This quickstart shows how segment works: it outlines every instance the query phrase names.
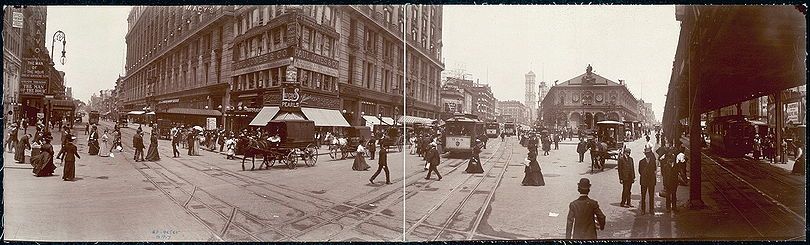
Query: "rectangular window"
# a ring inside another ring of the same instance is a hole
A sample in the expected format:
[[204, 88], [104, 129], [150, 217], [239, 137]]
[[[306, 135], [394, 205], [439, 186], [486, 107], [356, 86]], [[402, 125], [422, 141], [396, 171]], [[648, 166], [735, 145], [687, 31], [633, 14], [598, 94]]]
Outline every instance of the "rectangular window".
[[355, 57], [351, 55], [350, 55], [348, 59], [348, 72], [347, 77], [348, 75], [348, 79], [347, 83], [350, 84], [354, 84], [354, 76]]
[[324, 36], [323, 41], [323, 55], [328, 56], [326, 57], [334, 58], [334, 56], [332, 52], [332, 38]]
[[301, 45], [304, 50], [310, 50], [311, 40], [311, 34], [309, 28], [304, 27], [303, 29], [302, 27]]
[[321, 33], [316, 31], [315, 33], [314, 48], [315, 53], [320, 54], [318, 55], [323, 55], [322, 50], [323, 52], [323, 38], [321, 34]]

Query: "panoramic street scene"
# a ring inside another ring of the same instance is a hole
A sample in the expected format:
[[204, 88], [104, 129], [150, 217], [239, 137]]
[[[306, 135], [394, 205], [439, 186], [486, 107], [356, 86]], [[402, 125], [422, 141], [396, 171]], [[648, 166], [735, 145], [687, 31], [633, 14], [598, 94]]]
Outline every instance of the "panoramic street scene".
[[806, 241], [806, 5], [625, 5], [193, 5], [171, 6], [26, 6], [3, 6], [3, 238], [10, 241], [65, 242], [71, 241], [306, 242], [376, 241], [399, 242], [506, 240], [599, 240]]

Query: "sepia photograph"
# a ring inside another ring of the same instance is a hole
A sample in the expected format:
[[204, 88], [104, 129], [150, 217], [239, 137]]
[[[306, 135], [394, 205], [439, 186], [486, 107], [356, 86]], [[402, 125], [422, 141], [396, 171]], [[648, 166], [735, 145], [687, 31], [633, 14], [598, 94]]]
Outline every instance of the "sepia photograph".
[[553, 241], [806, 241], [806, 5], [302, 5], [58, 5], [3, 5], [3, 239], [9, 241], [62, 242], [304, 242]]

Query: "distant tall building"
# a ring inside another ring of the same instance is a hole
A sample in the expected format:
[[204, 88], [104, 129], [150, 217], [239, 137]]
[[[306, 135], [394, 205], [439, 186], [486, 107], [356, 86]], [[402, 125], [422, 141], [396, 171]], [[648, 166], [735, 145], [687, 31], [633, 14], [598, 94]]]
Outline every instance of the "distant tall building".
[[536, 99], [534, 89], [535, 85], [535, 81], [536, 75], [530, 70], [525, 76], [525, 99], [524, 103], [527, 108], [527, 115], [528, 113], [527, 121], [534, 121], [534, 115], [536, 108]]
[[[539, 89], [538, 94], [538, 101], [542, 102], [548, 92], [549, 89], [545, 81], [540, 81]], [[542, 105], [542, 103], [541, 104], [537, 110], [536, 116], [539, 118], [541, 115], [542, 114], [538, 112], [543, 110]]]

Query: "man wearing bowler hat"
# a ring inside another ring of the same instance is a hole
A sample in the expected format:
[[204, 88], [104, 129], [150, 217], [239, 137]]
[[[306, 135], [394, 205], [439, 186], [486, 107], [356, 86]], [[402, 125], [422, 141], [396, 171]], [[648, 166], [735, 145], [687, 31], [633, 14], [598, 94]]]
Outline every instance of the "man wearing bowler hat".
[[569, 209], [566, 227], [566, 239], [597, 239], [596, 229], [604, 230], [606, 216], [605, 216], [599, 207], [598, 202], [588, 197], [591, 185], [589, 179], [585, 178], [581, 178], [578, 184], [578, 190], [580, 194], [579, 198], [573, 201], [569, 205]]

